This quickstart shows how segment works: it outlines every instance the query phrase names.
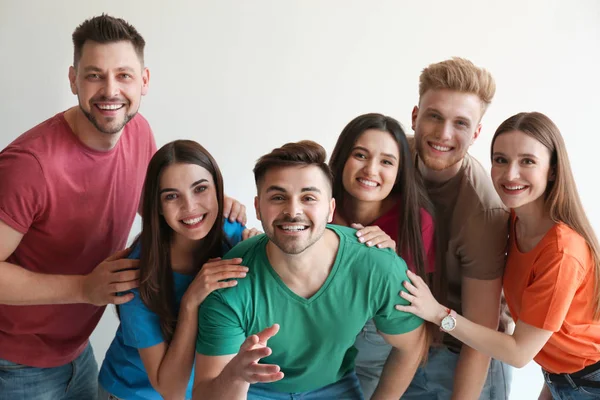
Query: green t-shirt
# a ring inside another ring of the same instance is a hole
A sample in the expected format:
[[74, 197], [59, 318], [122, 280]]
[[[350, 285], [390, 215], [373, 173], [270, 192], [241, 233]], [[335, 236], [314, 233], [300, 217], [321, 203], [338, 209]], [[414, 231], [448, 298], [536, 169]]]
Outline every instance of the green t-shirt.
[[245, 279], [239, 279], [236, 287], [213, 292], [202, 304], [199, 311], [199, 332], [196, 347], [198, 353], [210, 356], [236, 354], [246, 338], [278, 322], [281, 330], [267, 342], [273, 353], [260, 362], [280, 365], [285, 378], [271, 384], [275, 391], [290, 393], [314, 390], [336, 382], [353, 369], [357, 351], [353, 345], [357, 335], [369, 319], [373, 318], [379, 331], [388, 334], [401, 334], [414, 330], [422, 324], [422, 320], [414, 315], [398, 311], [393, 307], [397, 304], [407, 304], [399, 295], [403, 281], [407, 280], [405, 262], [389, 249], [370, 248], [358, 242], [354, 229], [332, 225], [328, 225], [340, 238], [338, 253], [328, 278], [318, 292], [308, 299], [298, 296], [286, 286], [271, 266], [266, 255], [268, 239], [265, 235], [256, 236], [239, 244], [226, 254], [223, 258], [242, 258], [249, 271]]

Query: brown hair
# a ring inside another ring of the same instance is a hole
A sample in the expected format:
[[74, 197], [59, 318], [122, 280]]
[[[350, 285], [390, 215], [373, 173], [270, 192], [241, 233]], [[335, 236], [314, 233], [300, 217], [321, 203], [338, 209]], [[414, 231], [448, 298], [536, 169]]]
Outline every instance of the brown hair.
[[303, 166], [314, 165], [320, 168], [327, 178], [328, 182], [332, 185], [332, 174], [330, 169], [326, 162], [326, 152], [324, 148], [316, 142], [308, 140], [305, 140], [293, 143], [285, 143], [282, 147], [274, 149], [269, 153], [259, 158], [253, 170], [257, 187], [259, 186], [267, 171], [273, 168], [277, 168], [295, 166]]
[[477, 67], [470, 61], [464, 58], [454, 57], [454, 58], [430, 65], [423, 70], [419, 79], [419, 97], [421, 98], [428, 90], [447, 89], [460, 92], [476, 94], [482, 102], [482, 114], [486, 112], [487, 107], [491, 102], [494, 96], [496, 88], [495, 82], [492, 76], [487, 70]]
[[428, 281], [425, 273], [427, 261], [423, 244], [421, 226], [420, 209], [424, 208], [433, 216], [433, 207], [426, 193], [420, 174], [416, 173], [406, 135], [399, 122], [391, 117], [375, 113], [371, 113], [358, 116], [345, 126], [339, 137], [331, 156], [329, 163], [333, 173], [333, 195], [338, 205], [338, 210], [343, 210], [342, 204], [347, 193], [342, 181], [344, 167], [356, 142], [365, 131], [372, 129], [387, 132], [392, 136], [398, 145], [400, 155], [397, 178], [390, 195], [400, 195], [402, 210], [397, 223], [398, 239], [396, 250], [397, 254], [401, 255], [407, 252], [412, 255], [418, 276]]
[[145, 41], [136, 28], [122, 19], [109, 16], [103, 13], [102, 15], [87, 19], [76, 28], [72, 35], [74, 47], [74, 65], [76, 68], [81, 57], [83, 47], [86, 41], [93, 41], [99, 43], [112, 43], [122, 41], [127, 41], [131, 42], [143, 66], [144, 63], [144, 53]]
[[550, 151], [551, 155], [550, 163], [556, 177], [552, 180], [548, 181], [545, 196], [545, 205], [551, 219], [557, 223], [562, 222], [571, 228], [585, 239], [593, 255], [595, 276], [596, 292], [594, 318], [600, 318], [600, 248], [597, 238], [587, 217], [580, 199], [571, 169], [565, 144], [558, 128], [546, 115], [537, 112], [515, 114], [500, 125], [492, 138], [491, 150], [493, 154], [493, 148], [496, 138], [501, 134], [512, 131], [520, 131], [540, 142]]
[[159, 316], [161, 331], [166, 342], [171, 342], [177, 321], [170, 248], [172, 236], [172, 230], [161, 214], [160, 189], [160, 180], [163, 169], [177, 163], [198, 165], [206, 169], [213, 177], [218, 203], [218, 213], [214, 224], [198, 249], [194, 262], [201, 266], [210, 258], [222, 256], [223, 244], [227, 244], [223, 231], [223, 179], [217, 163], [207, 150], [197, 143], [189, 140], [176, 140], [165, 145], [155, 153], [149, 164], [145, 180], [142, 201], [142, 232], [138, 239], [141, 244], [140, 271], [140, 296], [145, 305], [153, 312]]

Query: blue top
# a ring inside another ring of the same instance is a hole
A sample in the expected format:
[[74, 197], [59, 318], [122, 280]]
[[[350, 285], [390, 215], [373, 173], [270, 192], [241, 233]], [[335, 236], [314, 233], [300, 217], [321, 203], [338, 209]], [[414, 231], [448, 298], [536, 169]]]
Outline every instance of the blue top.
[[[131, 301], [119, 306], [120, 317], [121, 321], [114, 338], [107, 352], [99, 374], [99, 384], [108, 392], [120, 398], [131, 400], [158, 400], [162, 399], [159, 393], [152, 387], [139, 353], [138, 349], [151, 347], [164, 341], [160, 328], [159, 317], [147, 308], [140, 298], [138, 289], [133, 289], [134, 297]], [[195, 277], [173, 272], [174, 292], [176, 303], [176, 310], [178, 313], [181, 298]], [[237, 222], [232, 223], [226, 220], [224, 224], [224, 233], [233, 246], [242, 240], [242, 231], [246, 228]], [[139, 259], [141, 252], [139, 242], [131, 252], [128, 258]], [[191, 399], [194, 373], [193, 368], [186, 393], [186, 398]], [[224, 253], [230, 249], [224, 248]]]

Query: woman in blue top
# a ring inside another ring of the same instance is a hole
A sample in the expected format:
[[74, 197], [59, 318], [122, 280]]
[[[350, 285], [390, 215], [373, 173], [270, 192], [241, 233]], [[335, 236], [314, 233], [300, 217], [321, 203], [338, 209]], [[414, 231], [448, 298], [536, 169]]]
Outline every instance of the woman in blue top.
[[223, 219], [223, 179], [216, 161], [201, 145], [192, 141], [179, 140], [164, 145], [151, 159], [146, 176], [142, 201], [142, 233], [133, 245], [129, 258], [140, 258], [140, 290], [133, 290], [134, 299], [118, 307], [121, 323], [107, 353], [99, 374], [99, 399], [178, 399], [191, 398], [193, 368], [198, 322], [198, 307], [211, 292], [217, 289], [235, 286], [238, 278], [244, 278], [247, 268], [240, 265], [242, 259], [220, 260], [220, 256], [243, 238], [253, 236], [258, 231], [245, 229], [241, 224]]

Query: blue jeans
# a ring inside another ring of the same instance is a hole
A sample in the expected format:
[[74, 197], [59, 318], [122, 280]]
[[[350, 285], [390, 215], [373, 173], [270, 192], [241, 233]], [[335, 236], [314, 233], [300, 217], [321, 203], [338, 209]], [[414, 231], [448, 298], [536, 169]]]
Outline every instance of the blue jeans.
[[[402, 400], [443, 400], [451, 398], [453, 385], [454, 373], [459, 355], [452, 352], [445, 347], [432, 347], [429, 352], [428, 360], [425, 366], [418, 369]], [[355, 345], [358, 350], [356, 361], [356, 372], [366, 399], [370, 399], [376, 388], [386, 360], [391, 350], [391, 346], [379, 335], [373, 322], [369, 321], [357, 337]], [[512, 367], [493, 359], [490, 363], [487, 379], [479, 400], [508, 400], [510, 391], [510, 383], [512, 379]]]
[[259, 383], [251, 385], [248, 394], [247, 400], [329, 400], [333, 399], [340, 400], [364, 400], [356, 374], [353, 372], [346, 375], [337, 382], [315, 390], [298, 393], [288, 393], [276, 392], [271, 389], [269, 384], [263, 384]]
[[[574, 383], [572, 384], [556, 383], [558, 384], [552, 383], [551, 379], [545, 372], [544, 375], [545, 382], [551, 392], [554, 399], [557, 400], [587, 400], [600, 399], [600, 388], [595, 388], [583, 386], [579, 386]], [[600, 382], [600, 369], [580, 378], [592, 381]]]
[[83, 353], [72, 362], [59, 367], [47, 368], [31, 367], [0, 359], [0, 400], [96, 400], [98, 391], [97, 383], [98, 367], [89, 343]]

